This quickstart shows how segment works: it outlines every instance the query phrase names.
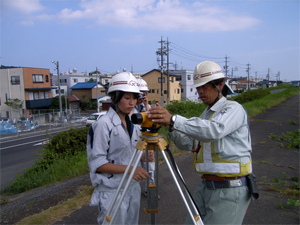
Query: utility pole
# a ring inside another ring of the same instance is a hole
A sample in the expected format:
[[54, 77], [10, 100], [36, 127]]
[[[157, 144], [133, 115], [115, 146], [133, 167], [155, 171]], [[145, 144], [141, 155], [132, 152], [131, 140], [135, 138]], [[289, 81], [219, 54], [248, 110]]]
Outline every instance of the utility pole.
[[257, 83], [257, 72], [255, 72], [255, 83]]
[[248, 74], [248, 90], [250, 90], [249, 84], [249, 80], [250, 68], [250, 64], [249, 63], [245, 65], [247, 65], [247, 70], [246, 71]]
[[56, 66], [57, 73], [58, 77], [58, 86], [59, 96], [59, 100], [60, 116], [61, 126], [63, 126], [62, 110], [61, 94], [60, 81], [59, 65], [59, 61], [52, 61], [52, 64], [53, 62]]
[[164, 55], [163, 50], [163, 45], [164, 41], [162, 39], [162, 35], [161, 37], [161, 41], [158, 42], [161, 43], [160, 53], [158, 50], [157, 53], [158, 54], [160, 54], [161, 58], [161, 67], [160, 65], [161, 69], [161, 104], [163, 107], [164, 101], [164, 97], [163, 82], [163, 53]]
[[233, 71], [238, 71], [238, 68], [236, 67], [234, 68], [232, 68], [231, 74], [231, 78], [233, 78]]
[[67, 88], [66, 86], [65, 99], [65, 107], [66, 119], [67, 117], [67, 94], [66, 96], [67, 92]]
[[268, 67], [268, 72], [267, 76], [268, 86], [269, 88], [269, 81], [270, 73], [270, 69]]
[[169, 68], [169, 43], [171, 42], [168, 42], [168, 37], [167, 39], [167, 104], [171, 103], [170, 102], [170, 83]]
[[98, 94], [98, 71], [96, 66], [96, 85], [97, 85], [96, 89], [96, 93], [97, 97], [96, 96], [97, 102], [97, 112], [99, 112], [99, 107]]
[[225, 71], [226, 78], [227, 78], [228, 70], [228, 64], [227, 66], [228, 62], [228, 60], [229, 56], [228, 58], [226, 54], [225, 59], [225, 66], [223, 67]]

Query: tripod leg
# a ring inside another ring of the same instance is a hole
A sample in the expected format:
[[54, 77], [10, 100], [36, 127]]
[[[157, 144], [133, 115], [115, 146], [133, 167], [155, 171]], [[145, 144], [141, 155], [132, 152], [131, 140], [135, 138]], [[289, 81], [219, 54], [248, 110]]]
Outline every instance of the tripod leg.
[[[203, 225], [203, 223], [199, 215], [199, 214], [194, 216], [186, 199], [183, 193], [175, 175], [167, 157], [164, 151], [165, 150], [161, 151], [161, 152], [164, 158], [165, 162], [166, 162], [171, 174], [178, 189], [183, 200], [185, 204], [189, 214], [191, 217], [194, 224], [199, 225]], [[194, 205], [193, 209], [197, 208]], [[190, 203], [193, 205], [193, 202]], [[189, 200], [191, 200], [190, 198]], [[196, 211], [197, 213], [197, 210]]]
[[[106, 216], [106, 220], [104, 220], [102, 224], [113, 224], [115, 218], [119, 209], [124, 198], [132, 178], [136, 170], [138, 164], [140, 160], [143, 153], [143, 151], [137, 149], [135, 153], [132, 157], [125, 171], [121, 181], [119, 185], [115, 195], [110, 206]], [[135, 159], [135, 161], [132, 170], [128, 178], [123, 190], [122, 194], [116, 207], [112, 215], [111, 217], [110, 215], [111, 213], [114, 208], [115, 203], [121, 189], [128, 175], [128, 173], [132, 164]]]

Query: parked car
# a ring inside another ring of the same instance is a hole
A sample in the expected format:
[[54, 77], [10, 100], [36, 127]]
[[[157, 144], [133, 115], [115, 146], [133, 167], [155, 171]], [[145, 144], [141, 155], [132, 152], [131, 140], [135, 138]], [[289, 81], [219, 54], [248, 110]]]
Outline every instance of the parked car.
[[87, 127], [91, 125], [92, 123], [96, 121], [102, 116], [107, 113], [106, 112], [106, 111], [104, 112], [94, 113], [90, 115], [87, 119], [86, 124]]

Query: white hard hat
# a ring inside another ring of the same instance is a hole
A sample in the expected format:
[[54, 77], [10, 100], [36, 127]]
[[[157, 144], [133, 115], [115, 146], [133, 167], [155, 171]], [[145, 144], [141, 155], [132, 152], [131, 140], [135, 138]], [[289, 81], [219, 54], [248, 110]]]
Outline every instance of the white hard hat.
[[145, 91], [149, 92], [147, 91], [149, 91], [148, 86], [146, 81], [141, 78], [137, 78], [137, 80], [140, 92]]
[[193, 77], [194, 81], [194, 85], [192, 85], [192, 88], [197, 87], [204, 85], [209, 82], [215, 80], [222, 78], [225, 78], [225, 75], [223, 73], [221, 68], [217, 63], [209, 61], [206, 61], [199, 63], [195, 68]]
[[118, 74], [117, 74], [112, 77], [110, 82], [109, 85], [108, 94], [115, 91], [119, 91], [135, 93], [140, 93], [140, 92], [136, 78], [129, 72], [123, 72]]

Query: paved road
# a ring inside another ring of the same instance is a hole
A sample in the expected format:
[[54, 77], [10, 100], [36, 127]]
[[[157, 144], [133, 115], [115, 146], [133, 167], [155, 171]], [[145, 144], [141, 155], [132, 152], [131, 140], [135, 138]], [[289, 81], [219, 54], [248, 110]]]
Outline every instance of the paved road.
[[[291, 177], [299, 177], [299, 149], [290, 149], [282, 146], [282, 142], [273, 139], [270, 137], [281, 137], [283, 133], [299, 129], [299, 94], [288, 99], [282, 103], [269, 109], [265, 112], [253, 117], [250, 122], [253, 150], [253, 166], [257, 179], [260, 191], [260, 198], [256, 201], [251, 203], [244, 220], [243, 224], [299, 224], [299, 207], [289, 206], [285, 203], [292, 197], [276, 191], [280, 189], [286, 190], [288, 185], [293, 185]], [[159, 202], [159, 212], [156, 216], [156, 224], [182, 224], [186, 218], [187, 212], [185, 207], [179, 195], [165, 163], [159, 167], [159, 190], [161, 198]], [[16, 200], [2, 206], [0, 209], [8, 215], [17, 215], [18, 211], [24, 210], [29, 210], [36, 205], [28, 206], [27, 203], [33, 201], [47, 201], [47, 196], [58, 201], [63, 197], [65, 191], [72, 192], [81, 184], [90, 184], [88, 174], [80, 177], [65, 181], [46, 188], [40, 188], [29, 193], [24, 193], [24, 197], [18, 198], [14, 196]], [[54, 224], [96, 224], [96, 219], [98, 214], [97, 207], [90, 207], [87, 205], [75, 211], [69, 216]], [[176, 162], [191, 192], [192, 193], [200, 179], [192, 167], [192, 155], [189, 153], [176, 157]], [[142, 196], [140, 215], [140, 224], [150, 224], [150, 216], [142, 212], [144, 207], [146, 207], [146, 198]], [[38, 212], [42, 210], [34, 208]], [[17, 210], [14, 205], [18, 205]], [[14, 212], [10, 214], [7, 212]]]
[[37, 154], [41, 148], [42, 150], [42, 143], [49, 137], [46, 132], [50, 135], [56, 135], [56, 134], [69, 129], [72, 127], [84, 127], [84, 125], [78, 124], [66, 124], [66, 126], [62, 127], [59, 126], [50, 128], [48, 125], [38, 127], [35, 130], [24, 132], [17, 134], [16, 133], [10, 134], [1, 135], [0, 140], [1, 144], [0, 149], [0, 159], [1, 182], [0, 186], [2, 190], [9, 184], [16, 180], [19, 174], [23, 174], [26, 170], [34, 165], [34, 161], [37, 157], [36, 152]]

